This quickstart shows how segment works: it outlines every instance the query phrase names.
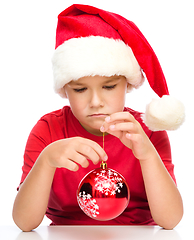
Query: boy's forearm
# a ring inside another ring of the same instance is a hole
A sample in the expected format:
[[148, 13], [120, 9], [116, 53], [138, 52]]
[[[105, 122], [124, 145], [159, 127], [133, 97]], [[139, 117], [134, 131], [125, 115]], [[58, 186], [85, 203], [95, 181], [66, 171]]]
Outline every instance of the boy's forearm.
[[31, 171], [28, 175], [21, 187], [16, 197], [13, 208], [13, 218], [16, 224], [20, 228], [24, 231], [30, 231], [35, 228], [39, 226], [42, 221], [46, 211], [52, 183], [55, 171], [55, 169], [48, 166], [45, 162], [44, 156], [40, 155], [33, 167]]
[[182, 217], [183, 213], [183, 208], [182, 199], [178, 190], [174, 182], [165, 167], [160, 157], [155, 150], [149, 160], [140, 160], [140, 163], [144, 180], [145, 187], [148, 200], [152, 216], [155, 222], [162, 227], [168, 229], [172, 229], [178, 224]]

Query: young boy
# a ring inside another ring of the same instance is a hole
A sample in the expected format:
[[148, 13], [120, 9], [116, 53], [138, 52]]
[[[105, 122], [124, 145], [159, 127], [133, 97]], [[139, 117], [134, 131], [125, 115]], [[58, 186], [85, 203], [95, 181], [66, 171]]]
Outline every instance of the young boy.
[[[53, 225], [97, 225], [101, 224], [114, 225], [152, 225], [157, 224], [167, 229], [172, 229], [179, 223], [183, 214], [183, 208], [181, 196], [176, 186], [171, 157], [170, 146], [166, 131], [178, 128], [184, 120], [184, 108], [180, 102], [169, 96], [167, 85], [161, 67], [155, 54], [146, 39], [133, 23], [116, 14], [108, 12], [87, 5], [73, 5], [59, 14], [56, 39], [56, 48], [53, 59], [55, 89], [61, 96], [69, 99], [70, 107], [66, 106], [62, 109], [43, 116], [37, 123], [29, 135], [24, 156], [23, 173], [18, 193], [16, 197], [13, 209], [13, 218], [16, 224], [24, 231], [29, 231], [37, 227], [41, 222], [45, 214], [51, 219]], [[77, 203], [76, 193], [80, 180], [102, 160], [107, 161], [109, 167], [118, 171], [125, 177], [130, 189], [130, 202], [125, 211], [115, 219], [103, 222], [97, 221], [90, 218], [82, 212]], [[152, 101], [148, 106], [144, 115], [124, 106], [126, 93], [142, 84], [144, 79], [143, 70], [152, 88], [161, 98]], [[105, 132], [105, 152], [102, 147], [102, 132]]]

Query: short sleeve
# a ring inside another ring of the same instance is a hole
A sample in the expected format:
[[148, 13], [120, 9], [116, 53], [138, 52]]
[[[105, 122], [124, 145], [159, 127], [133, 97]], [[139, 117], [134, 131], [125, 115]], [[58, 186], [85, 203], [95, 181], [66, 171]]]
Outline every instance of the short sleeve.
[[42, 151], [47, 145], [51, 143], [51, 140], [49, 127], [47, 122], [42, 119], [37, 122], [37, 124], [33, 127], [32, 131], [31, 131], [26, 144], [24, 155], [24, 161], [23, 165], [22, 170], [23, 171], [20, 184], [23, 182], [33, 166], [36, 161], [38, 157]]
[[150, 137], [151, 142], [152, 142], [161, 158], [164, 164], [170, 175], [176, 184], [176, 181], [174, 173], [174, 166], [172, 162], [171, 149], [171, 148], [168, 136], [166, 131], [158, 131], [156, 132], [152, 132], [151, 136]]

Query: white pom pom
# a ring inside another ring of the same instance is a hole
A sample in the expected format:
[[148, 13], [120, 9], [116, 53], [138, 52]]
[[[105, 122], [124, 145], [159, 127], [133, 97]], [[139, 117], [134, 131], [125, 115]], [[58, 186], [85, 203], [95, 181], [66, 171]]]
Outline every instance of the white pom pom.
[[178, 100], [168, 95], [164, 95], [162, 98], [158, 99], [153, 99], [150, 104], [147, 105], [145, 114], [142, 117], [142, 118], [144, 122], [150, 130], [154, 131], [171, 130], [175, 130], [184, 122], [185, 116], [185, 112], [184, 105]]

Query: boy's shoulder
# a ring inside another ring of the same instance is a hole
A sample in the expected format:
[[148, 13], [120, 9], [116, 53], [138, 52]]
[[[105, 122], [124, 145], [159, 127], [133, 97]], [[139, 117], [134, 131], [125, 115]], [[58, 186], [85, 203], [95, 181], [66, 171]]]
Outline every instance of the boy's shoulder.
[[153, 132], [147, 127], [143, 121], [142, 117], [143, 115], [143, 113], [136, 111], [128, 107], [126, 107], [125, 106], [124, 111], [128, 112], [133, 115], [133, 116], [141, 125], [144, 131], [149, 135]]
[[71, 111], [69, 106], [66, 106], [61, 109], [53, 111], [42, 116], [37, 122], [33, 128], [31, 132], [35, 136], [37, 136], [37, 138], [44, 139], [44, 143], [45, 141], [48, 145], [51, 142], [64, 138], [64, 135], [67, 122], [68, 119], [71, 118]]
[[46, 114], [41, 117], [41, 120], [45, 120], [52, 119], [56, 118], [57, 119], [64, 117], [65, 115], [69, 115], [70, 111], [71, 111], [69, 106], [65, 106], [61, 109], [59, 109]]
[[142, 113], [134, 110], [128, 107], [126, 107], [125, 106], [124, 111], [128, 112], [133, 115], [136, 119], [141, 118]]

